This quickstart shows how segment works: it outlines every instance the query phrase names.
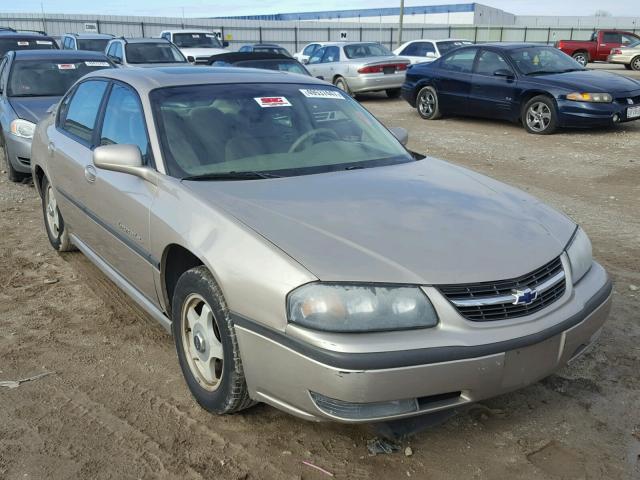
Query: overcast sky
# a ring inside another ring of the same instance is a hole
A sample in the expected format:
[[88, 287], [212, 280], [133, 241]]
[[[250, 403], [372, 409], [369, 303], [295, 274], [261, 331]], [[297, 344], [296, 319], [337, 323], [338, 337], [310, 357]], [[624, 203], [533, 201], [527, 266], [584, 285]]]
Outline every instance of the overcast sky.
[[[14, 1], [4, 0], [0, 6], [0, 12], [40, 12], [43, 6], [45, 12], [58, 13], [106, 14], [119, 15], [182, 16], [183, 12], [185, 16], [215, 16], [242, 15], [367, 8], [397, 6], [400, 0], [324, 0], [320, 2], [316, 0], [227, 0], [220, 1], [210, 0], [103, 0], [99, 2], [95, 0], [26, 0]], [[505, 10], [511, 13], [526, 15], [592, 15], [598, 10], [605, 10], [613, 15], [640, 17], [640, 0], [618, 0], [612, 1], [588, 0], [487, 0], [481, 3]], [[464, 0], [441, 1], [423, 0], [405, 0], [406, 6], [438, 5], [452, 3], [463, 3]]]

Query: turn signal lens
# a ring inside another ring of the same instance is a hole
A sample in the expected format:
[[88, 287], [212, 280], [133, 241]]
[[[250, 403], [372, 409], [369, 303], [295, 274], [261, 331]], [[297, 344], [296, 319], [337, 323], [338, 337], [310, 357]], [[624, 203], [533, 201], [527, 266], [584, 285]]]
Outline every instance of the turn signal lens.
[[568, 100], [585, 102], [600, 103], [610, 103], [614, 100], [611, 94], [605, 93], [586, 93], [574, 92], [567, 95], [566, 97]]

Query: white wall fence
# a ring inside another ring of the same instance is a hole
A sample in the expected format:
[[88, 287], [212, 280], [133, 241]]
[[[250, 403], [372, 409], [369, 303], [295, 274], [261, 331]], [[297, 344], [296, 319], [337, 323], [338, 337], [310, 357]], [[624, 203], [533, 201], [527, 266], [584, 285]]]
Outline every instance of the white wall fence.
[[[317, 41], [376, 41], [394, 49], [398, 43], [398, 25], [393, 23], [367, 24], [331, 22], [291, 22], [221, 19], [207, 19], [155, 17], [99, 16], [83, 15], [0, 13], [0, 25], [17, 29], [46, 31], [49, 35], [60, 35], [64, 33], [80, 33], [91, 30], [127, 37], [158, 37], [162, 30], [174, 28], [195, 28], [221, 31], [223, 38], [229, 41], [232, 49], [237, 49], [244, 44], [262, 42], [277, 43], [292, 51], [297, 51], [307, 43]], [[477, 42], [523, 42], [551, 43], [561, 39], [587, 40], [592, 35], [594, 28], [564, 26], [560, 27], [499, 26], [487, 25], [433, 25], [405, 24], [403, 31], [403, 41], [425, 38], [437, 39], [450, 38], [466, 39]], [[625, 29], [640, 34], [640, 26], [633, 25]]]

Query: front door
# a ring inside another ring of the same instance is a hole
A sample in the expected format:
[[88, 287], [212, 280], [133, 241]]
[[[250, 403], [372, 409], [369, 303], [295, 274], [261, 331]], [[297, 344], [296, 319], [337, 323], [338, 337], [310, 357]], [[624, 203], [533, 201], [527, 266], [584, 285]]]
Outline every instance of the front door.
[[440, 109], [446, 113], [464, 113], [468, 111], [467, 101], [470, 96], [473, 67], [478, 48], [465, 48], [457, 50], [446, 56], [441, 59], [438, 65], [438, 78], [435, 85], [438, 94]]
[[517, 88], [516, 77], [511, 67], [501, 54], [488, 50], [482, 50], [478, 56], [474, 70], [469, 101], [470, 110], [482, 116], [506, 119], [513, 118], [517, 113]]

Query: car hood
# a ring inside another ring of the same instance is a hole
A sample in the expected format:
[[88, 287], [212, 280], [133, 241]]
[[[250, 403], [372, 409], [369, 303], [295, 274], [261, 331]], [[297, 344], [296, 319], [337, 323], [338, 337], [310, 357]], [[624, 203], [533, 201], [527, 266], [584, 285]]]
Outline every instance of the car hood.
[[13, 97], [9, 100], [11, 105], [18, 117], [29, 121], [36, 124], [45, 116], [48, 109], [53, 105], [59, 102], [61, 96], [48, 96], [44, 97]]
[[229, 53], [227, 50], [218, 48], [180, 48], [181, 52], [186, 56], [188, 55], [193, 56], [209, 56], [227, 53]]
[[275, 179], [215, 182], [187, 181], [182, 183], [215, 208], [221, 208], [274, 244], [323, 281], [356, 281], [425, 284], [465, 283], [513, 278], [530, 272], [560, 255], [574, 231], [576, 225], [568, 218], [521, 191], [470, 171], [439, 160], [428, 159], [392, 166]]
[[525, 77], [535, 83], [546, 85], [554, 85], [558, 87], [569, 89], [576, 89], [580, 91], [607, 92], [628, 92], [640, 89], [640, 82], [628, 77], [608, 72], [588, 70], [553, 74], [549, 74]]

